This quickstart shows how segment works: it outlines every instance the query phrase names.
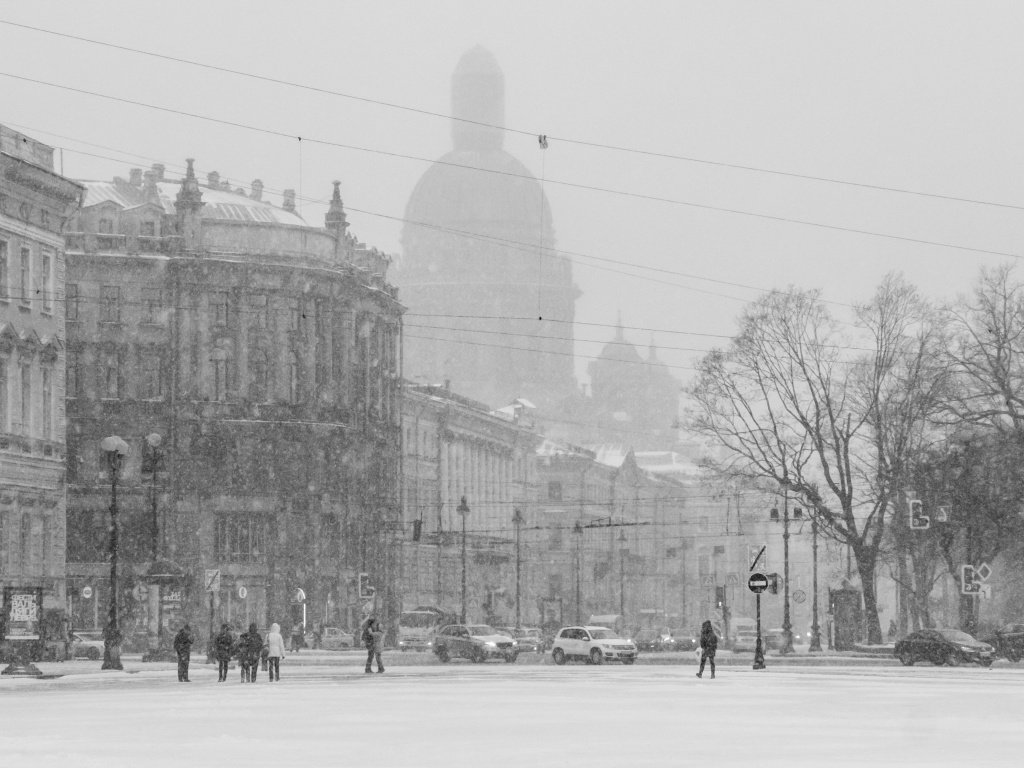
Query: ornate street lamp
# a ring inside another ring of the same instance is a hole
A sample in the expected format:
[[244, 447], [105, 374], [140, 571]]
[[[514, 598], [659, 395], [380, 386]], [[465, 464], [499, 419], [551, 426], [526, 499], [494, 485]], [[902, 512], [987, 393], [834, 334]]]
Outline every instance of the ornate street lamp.
[[623, 622], [625, 621], [624, 598], [624, 587], [625, 583], [624, 579], [625, 563], [625, 559], [628, 553], [628, 549], [626, 546], [627, 540], [624, 531], [620, 531], [618, 539], [620, 547], [620, 607], [619, 614]]
[[[781, 484], [783, 488], [783, 512], [782, 516], [783, 530], [784, 558], [783, 591], [784, 589], [783, 646], [780, 650], [780, 654], [794, 653], [790, 607], [789, 553], [789, 540], [790, 536], [789, 527], [788, 490], [790, 485], [789, 481], [784, 479]], [[779, 517], [777, 509], [772, 509], [771, 521], [778, 522]]]
[[521, 604], [520, 600], [521, 590], [521, 529], [524, 519], [520, 509], [517, 506], [514, 510], [512, 521], [515, 527], [516, 535], [515, 541], [516, 551], [516, 581], [515, 604], [515, 627], [518, 629], [521, 625]]
[[467, 519], [470, 509], [467, 503], [466, 497], [462, 496], [456, 511], [461, 515], [462, 519], [461, 565], [461, 604], [460, 623], [466, 624], [466, 600], [467, 588], [466, 573], [467, 563], [466, 540], [466, 529]]
[[575, 538], [575, 586], [576, 624], [582, 623], [581, 604], [581, 546], [583, 531], [582, 523], [578, 521], [574, 524], [573, 531]]
[[101, 669], [123, 669], [120, 659], [120, 644], [122, 639], [118, 618], [118, 522], [117, 485], [118, 475], [121, 470], [124, 458], [131, 451], [128, 445], [120, 436], [113, 435], [102, 439], [100, 446], [106, 455], [111, 477], [111, 503], [110, 510], [111, 520], [109, 544], [110, 562], [109, 613], [108, 622], [104, 629], [104, 655]]
[[812, 560], [813, 566], [812, 575], [812, 591], [813, 589], [811, 640], [809, 651], [821, 651], [820, 630], [818, 616], [818, 526], [817, 519], [812, 519]]

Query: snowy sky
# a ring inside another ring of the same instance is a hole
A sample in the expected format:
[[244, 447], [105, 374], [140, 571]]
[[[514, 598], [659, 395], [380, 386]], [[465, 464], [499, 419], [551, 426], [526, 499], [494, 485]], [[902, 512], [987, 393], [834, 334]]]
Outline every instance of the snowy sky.
[[[107, 178], [160, 161], [176, 176], [186, 157], [195, 157], [200, 175], [214, 169], [238, 186], [262, 178], [273, 201], [283, 188], [300, 188], [306, 218], [320, 224], [331, 180], [340, 178], [354, 233], [369, 244], [397, 254], [405, 201], [428, 164], [450, 148], [450, 77], [461, 54], [478, 43], [495, 53], [506, 79], [506, 147], [546, 183], [560, 249], [574, 254], [580, 322], [613, 324], [620, 309], [624, 325], [649, 329], [683, 379], [697, 352], [723, 340], [694, 334], [731, 334], [743, 302], [774, 286], [820, 287], [828, 299], [842, 303], [868, 298], [884, 273], [897, 268], [932, 297], [950, 297], [971, 283], [980, 265], [1005, 262], [1020, 250], [1024, 229], [1023, 175], [1024, 4], [1009, 2], [616, 2], [609, 0], [487, 2], [456, 0], [421, 2], [139, 2], [38, 0], [0, 6], [0, 19], [359, 97], [347, 98], [164, 60], [0, 23], [1, 121], [64, 149], [63, 172], [75, 178]], [[587, 361], [612, 334], [611, 328], [582, 326], [576, 329], [579, 373]], [[75, 88], [239, 124], [231, 126], [66, 90]], [[646, 347], [651, 332], [635, 330], [626, 337]], [[543, 154], [534, 136], [542, 132], [552, 138]], [[836, 181], [928, 193], [906, 194]], [[375, 100], [443, 116], [383, 106]]]

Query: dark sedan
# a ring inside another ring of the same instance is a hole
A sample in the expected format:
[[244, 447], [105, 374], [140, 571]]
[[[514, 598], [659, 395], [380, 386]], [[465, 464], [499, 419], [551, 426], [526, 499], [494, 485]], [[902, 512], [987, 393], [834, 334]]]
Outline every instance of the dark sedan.
[[981, 642], [964, 632], [954, 629], [928, 629], [914, 632], [895, 643], [894, 654], [904, 666], [913, 665], [915, 661], [929, 661], [936, 665], [948, 664], [954, 666], [967, 662], [988, 666], [992, 664], [993, 656], [993, 649], [991, 645]]
[[1006, 658], [1012, 662], [1019, 662], [1024, 656], [1024, 624], [1018, 623], [1007, 625], [996, 630], [991, 634], [986, 636], [981, 639], [995, 648], [995, 654]]

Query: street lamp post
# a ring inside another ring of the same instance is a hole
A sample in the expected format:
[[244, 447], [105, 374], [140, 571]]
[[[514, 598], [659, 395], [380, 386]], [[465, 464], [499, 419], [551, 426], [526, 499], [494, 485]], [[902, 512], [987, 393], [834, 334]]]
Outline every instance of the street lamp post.
[[813, 589], [811, 640], [809, 651], [821, 651], [820, 634], [818, 615], [818, 527], [817, 519], [812, 519], [812, 591]]
[[583, 531], [581, 523], [577, 521], [574, 526], [573, 531], [575, 538], [575, 586], [576, 624], [582, 623], [581, 612], [581, 543]]
[[121, 438], [115, 435], [104, 438], [101, 442], [101, 448], [106, 454], [111, 477], [111, 498], [110, 513], [111, 519], [109, 543], [110, 564], [109, 609], [108, 622], [104, 630], [104, 655], [101, 669], [123, 670], [120, 658], [120, 644], [122, 639], [118, 618], [118, 522], [117, 485], [118, 475], [122, 467], [124, 457], [129, 453], [129, 445]]
[[618, 539], [620, 546], [620, 596], [619, 594], [620, 610], [619, 614], [623, 622], [625, 619], [624, 583], [625, 558], [628, 553], [626, 546], [627, 540], [625, 536], [624, 531], [620, 531]]
[[513, 514], [513, 522], [515, 526], [516, 566], [515, 614], [515, 627], [519, 628], [521, 624], [521, 528], [524, 521], [522, 513], [520, 509], [516, 507]]
[[466, 497], [462, 496], [456, 511], [462, 516], [461, 566], [461, 604], [460, 623], [466, 624], [466, 605], [467, 585], [466, 574], [467, 562], [466, 539], [466, 531], [467, 519], [470, 509], [467, 503]]
[[[784, 600], [783, 605], [783, 645], [779, 652], [785, 654], [794, 652], [790, 608], [789, 557], [789, 523], [788, 494], [789, 482], [785, 480], [782, 482], [783, 492], [783, 509], [782, 513], [784, 558], [783, 591]], [[775, 523], [779, 521], [778, 509], [772, 509], [771, 518]]]
[[163, 645], [162, 590], [159, 580], [154, 577], [159, 570], [158, 564], [162, 548], [161, 543], [162, 527], [159, 520], [157, 490], [157, 474], [160, 457], [159, 449], [162, 442], [162, 436], [157, 433], [150, 433], [145, 439], [150, 454], [151, 488], [151, 549], [150, 588], [155, 595], [155, 600], [151, 599], [150, 604], [151, 611], [155, 604], [156, 627], [150, 636], [148, 653], [143, 655], [143, 661], [163, 661]]

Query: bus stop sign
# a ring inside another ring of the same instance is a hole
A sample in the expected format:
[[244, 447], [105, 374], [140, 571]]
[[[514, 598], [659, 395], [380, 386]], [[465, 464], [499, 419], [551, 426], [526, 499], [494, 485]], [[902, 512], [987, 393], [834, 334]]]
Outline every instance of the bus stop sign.
[[751, 592], [758, 593], [764, 592], [768, 586], [768, 579], [766, 575], [761, 573], [753, 573], [748, 578], [748, 587]]

